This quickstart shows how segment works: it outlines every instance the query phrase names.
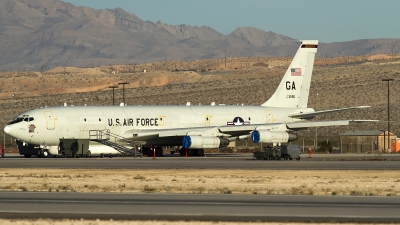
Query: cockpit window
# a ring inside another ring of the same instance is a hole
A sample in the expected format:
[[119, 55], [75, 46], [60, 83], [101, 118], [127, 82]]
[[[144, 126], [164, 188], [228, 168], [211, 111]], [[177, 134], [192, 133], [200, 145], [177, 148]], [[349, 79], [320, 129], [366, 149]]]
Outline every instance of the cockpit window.
[[28, 122], [33, 121], [34, 119], [33, 117], [29, 117], [29, 115], [24, 115], [20, 116], [17, 117], [12, 121], [7, 125], [15, 124], [23, 121]]
[[22, 120], [23, 122], [23, 118], [22, 117], [18, 117], [16, 118], [7, 125], [9, 125], [21, 122]]
[[34, 120], [34, 118], [32, 117], [26, 117], [25, 116], [24, 121], [29, 122]]

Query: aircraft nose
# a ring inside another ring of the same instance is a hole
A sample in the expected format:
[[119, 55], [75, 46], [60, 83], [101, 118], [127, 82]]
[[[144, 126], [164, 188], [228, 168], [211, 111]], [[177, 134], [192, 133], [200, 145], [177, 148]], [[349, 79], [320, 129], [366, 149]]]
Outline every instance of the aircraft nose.
[[9, 134], [10, 130], [10, 126], [6, 126], [4, 129], [4, 132], [7, 134]]
[[4, 132], [10, 136], [14, 138], [16, 138], [17, 131], [16, 127], [11, 125], [6, 125], [8, 126], [4, 127]]

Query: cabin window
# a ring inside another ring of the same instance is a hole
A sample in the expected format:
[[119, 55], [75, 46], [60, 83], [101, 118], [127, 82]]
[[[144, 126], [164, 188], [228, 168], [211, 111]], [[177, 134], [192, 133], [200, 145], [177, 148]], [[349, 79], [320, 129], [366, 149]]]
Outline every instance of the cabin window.
[[86, 118], [84, 118], [84, 122], [86, 122]]
[[101, 118], [99, 118], [99, 122], [101, 122]]

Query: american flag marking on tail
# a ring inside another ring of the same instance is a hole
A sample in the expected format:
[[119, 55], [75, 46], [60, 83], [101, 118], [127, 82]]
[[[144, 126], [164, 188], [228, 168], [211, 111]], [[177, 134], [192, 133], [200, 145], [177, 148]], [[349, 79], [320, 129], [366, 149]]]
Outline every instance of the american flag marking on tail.
[[292, 68], [291, 71], [291, 76], [301, 76], [301, 68]]

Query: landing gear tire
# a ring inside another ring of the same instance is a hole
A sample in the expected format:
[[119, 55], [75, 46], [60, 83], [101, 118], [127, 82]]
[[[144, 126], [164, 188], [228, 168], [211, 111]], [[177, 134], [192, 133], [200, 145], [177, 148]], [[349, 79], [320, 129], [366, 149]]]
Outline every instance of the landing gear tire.
[[104, 154], [102, 152], [100, 155], [100, 158], [104, 158]]
[[200, 156], [204, 156], [204, 150], [202, 149], [197, 149], [197, 155]]
[[31, 156], [32, 155], [25, 154], [24, 157], [26, 158], [30, 158]]
[[193, 156], [194, 154], [195, 153], [193, 149], [188, 149], [188, 156]]
[[170, 151], [170, 154], [173, 155], [174, 155], [175, 151]]
[[157, 157], [162, 156], [163, 156], [163, 149], [160, 147], [156, 147], [156, 156], [159, 156]]
[[36, 155], [37, 158], [42, 158], [43, 156], [43, 150], [39, 150]]
[[299, 161], [301, 159], [299, 155], [297, 158], [296, 156], [296, 160]]
[[91, 153], [88, 149], [86, 156], [86, 158], [89, 158], [91, 155]]
[[41, 155], [43, 158], [47, 158], [49, 155], [48, 151], [46, 150], [44, 150]]

